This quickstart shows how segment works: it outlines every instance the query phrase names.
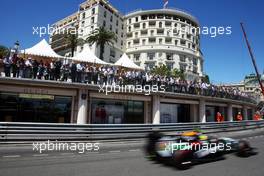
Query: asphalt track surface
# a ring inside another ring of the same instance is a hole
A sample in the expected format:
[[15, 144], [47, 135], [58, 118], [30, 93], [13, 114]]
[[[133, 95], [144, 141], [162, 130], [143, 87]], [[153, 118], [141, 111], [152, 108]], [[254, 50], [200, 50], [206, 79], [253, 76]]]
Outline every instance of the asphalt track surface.
[[142, 149], [144, 142], [109, 142], [101, 143], [99, 152], [86, 152], [82, 154], [77, 152], [67, 151], [45, 152], [41, 153], [32, 150], [32, 146], [28, 145], [0, 145], [0, 176], [56, 176], [128, 176], [159, 176], [164, 175], [168, 176], [172, 175], [183, 176], [252, 176], [264, 176], [264, 153], [263, 149], [264, 143], [264, 131], [261, 131], [256, 134], [247, 134], [240, 138], [248, 139], [252, 146], [258, 148], [258, 154], [247, 158], [240, 158], [232, 154], [226, 155], [225, 159], [218, 161], [196, 165], [189, 169], [183, 171], [151, 161], [146, 158]]

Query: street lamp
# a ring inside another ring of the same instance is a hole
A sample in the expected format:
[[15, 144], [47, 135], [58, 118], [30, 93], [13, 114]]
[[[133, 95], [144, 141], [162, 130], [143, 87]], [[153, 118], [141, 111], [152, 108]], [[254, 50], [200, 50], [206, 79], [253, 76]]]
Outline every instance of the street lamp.
[[17, 54], [18, 53], [19, 45], [20, 47], [19, 41], [16, 41], [14, 44], [15, 53]]

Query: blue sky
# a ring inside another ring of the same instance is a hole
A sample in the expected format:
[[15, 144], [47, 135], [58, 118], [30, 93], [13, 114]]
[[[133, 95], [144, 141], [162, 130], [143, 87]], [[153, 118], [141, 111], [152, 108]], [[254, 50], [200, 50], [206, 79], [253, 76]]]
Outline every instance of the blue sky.
[[[254, 72], [254, 70], [242, 34], [239, 23], [243, 21], [247, 30], [248, 36], [254, 52], [260, 72], [262, 73], [264, 69], [264, 55], [263, 51], [264, 37], [263, 33], [264, 25], [264, 1], [260, 0], [173, 0], [169, 0], [169, 7], [176, 7], [188, 11], [197, 18], [202, 26], [232, 26], [232, 34], [220, 36], [213, 38], [207, 35], [201, 35], [201, 49], [204, 55], [205, 62], [204, 67], [205, 72], [209, 75], [212, 81], [216, 83], [223, 83], [238, 82], [242, 80], [246, 74]], [[21, 48], [26, 48], [31, 46], [41, 40], [37, 35], [32, 35], [33, 31], [32, 26], [46, 26], [55, 22], [60, 19], [69, 15], [77, 10], [78, 5], [85, 0], [47, 0], [43, 1], [27, 0], [1, 0], [0, 11], [2, 15], [0, 30], [0, 44], [8, 46], [13, 46], [14, 41], [19, 40], [21, 44]], [[110, 0], [111, 3], [124, 14], [135, 9], [145, 9], [162, 8], [163, 0]]]

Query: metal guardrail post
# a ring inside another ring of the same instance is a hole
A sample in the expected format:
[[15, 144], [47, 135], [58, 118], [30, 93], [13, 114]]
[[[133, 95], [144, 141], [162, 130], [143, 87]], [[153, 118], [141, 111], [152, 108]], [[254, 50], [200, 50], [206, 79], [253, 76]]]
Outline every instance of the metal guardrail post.
[[0, 130], [4, 132], [1, 132], [0, 139], [3, 140], [7, 140], [7, 135], [8, 131], [7, 133], [7, 128], [6, 124], [0, 124]]

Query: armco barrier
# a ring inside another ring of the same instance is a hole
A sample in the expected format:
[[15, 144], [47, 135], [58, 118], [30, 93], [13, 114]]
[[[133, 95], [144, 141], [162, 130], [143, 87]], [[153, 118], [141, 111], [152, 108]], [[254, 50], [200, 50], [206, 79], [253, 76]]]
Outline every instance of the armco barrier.
[[40, 123], [22, 123], [4, 122], [0, 122], [0, 142], [15, 141], [28, 141], [51, 140], [99, 140], [121, 139], [144, 138], [150, 132], [155, 131], [159, 131], [170, 134], [174, 134], [179, 133], [183, 131], [196, 129], [200, 129], [204, 131], [204, 133], [212, 133], [234, 131], [244, 130], [249, 129], [260, 128], [264, 127], [264, 120], [260, 121], [250, 121], [234, 122], [212, 123], [185, 123], [163, 124], [96, 124], [89, 124], [85, 125], [71, 124], [62, 124]]

